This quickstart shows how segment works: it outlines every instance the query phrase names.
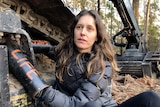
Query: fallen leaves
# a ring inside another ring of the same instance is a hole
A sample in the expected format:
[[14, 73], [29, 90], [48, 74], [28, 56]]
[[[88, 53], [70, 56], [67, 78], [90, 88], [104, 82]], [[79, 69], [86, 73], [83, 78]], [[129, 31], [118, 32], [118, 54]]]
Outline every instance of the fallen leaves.
[[126, 76], [116, 75], [112, 82], [112, 93], [113, 97], [116, 101], [119, 104], [123, 102], [131, 97], [132, 97], [142, 92], [149, 90], [153, 90], [160, 94], [160, 80], [158, 79], [154, 79], [147, 76], [139, 78], [134, 78], [130, 75], [128, 74], [124, 75]]

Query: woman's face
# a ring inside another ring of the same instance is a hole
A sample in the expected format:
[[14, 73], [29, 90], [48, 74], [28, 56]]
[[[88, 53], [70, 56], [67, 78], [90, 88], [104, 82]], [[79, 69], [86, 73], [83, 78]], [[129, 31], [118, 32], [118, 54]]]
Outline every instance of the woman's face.
[[87, 14], [83, 16], [82, 16], [77, 23], [74, 30], [74, 42], [79, 52], [90, 52], [94, 43], [97, 39], [97, 32], [94, 18], [91, 15]]

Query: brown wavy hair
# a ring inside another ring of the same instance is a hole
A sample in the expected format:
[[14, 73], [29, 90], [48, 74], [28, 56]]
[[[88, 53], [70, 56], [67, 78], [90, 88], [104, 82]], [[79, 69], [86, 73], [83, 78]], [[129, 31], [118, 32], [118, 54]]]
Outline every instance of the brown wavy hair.
[[[74, 30], [76, 25], [81, 17], [85, 15], [90, 15], [94, 18], [97, 31], [97, 40], [94, 44], [91, 51], [94, 55], [94, 57], [90, 60], [89, 61], [87, 65], [87, 69], [86, 76], [88, 77], [93, 73], [97, 73], [101, 68], [101, 75], [99, 79], [101, 79], [102, 78], [104, 74], [104, 70], [106, 65], [106, 60], [108, 60], [111, 64], [113, 72], [114, 74], [114, 72], [119, 70], [115, 59], [115, 53], [113, 49], [113, 47], [109, 38], [107, 35], [105, 26], [103, 23], [101, 18], [98, 13], [94, 10], [82, 10], [75, 18], [70, 28], [70, 32], [68, 36], [58, 45], [56, 49], [58, 60], [56, 68], [56, 76], [62, 83], [63, 79], [63, 75], [65, 71], [65, 67], [68, 66], [67, 62], [68, 62], [70, 58], [76, 54], [80, 54], [76, 57], [78, 63], [80, 59], [78, 56], [82, 53], [78, 53], [77, 51], [77, 49], [74, 43]], [[81, 66], [80, 63], [79, 66]]]

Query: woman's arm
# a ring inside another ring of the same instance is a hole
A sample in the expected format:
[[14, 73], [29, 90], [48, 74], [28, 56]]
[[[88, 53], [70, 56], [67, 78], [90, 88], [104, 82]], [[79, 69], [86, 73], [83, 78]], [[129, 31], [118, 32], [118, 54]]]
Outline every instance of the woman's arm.
[[96, 82], [97, 80], [100, 76], [100, 74], [92, 74], [89, 79], [85, 79], [85, 80], [77, 90], [74, 94], [73, 96], [68, 96], [64, 94], [59, 91], [54, 89], [51, 87], [49, 87], [43, 94], [41, 98], [45, 101], [44, 102], [47, 106], [54, 107], [64, 107], [65, 104], [65, 107], [81, 107], [87, 102], [92, 101], [96, 101], [102, 94], [105, 90], [106, 90], [107, 86], [111, 84], [110, 82], [111, 82], [112, 69], [109, 63], [107, 62], [106, 66], [105, 73], [102, 79], [99, 80], [98, 83]]

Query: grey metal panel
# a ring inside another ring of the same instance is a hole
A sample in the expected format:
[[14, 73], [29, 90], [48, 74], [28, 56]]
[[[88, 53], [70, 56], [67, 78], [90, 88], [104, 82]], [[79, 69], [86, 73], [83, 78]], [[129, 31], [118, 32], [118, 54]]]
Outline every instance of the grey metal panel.
[[8, 66], [8, 62], [7, 47], [4, 45], [0, 45], [0, 107], [10, 107], [10, 97], [9, 90], [8, 79], [9, 73]]

